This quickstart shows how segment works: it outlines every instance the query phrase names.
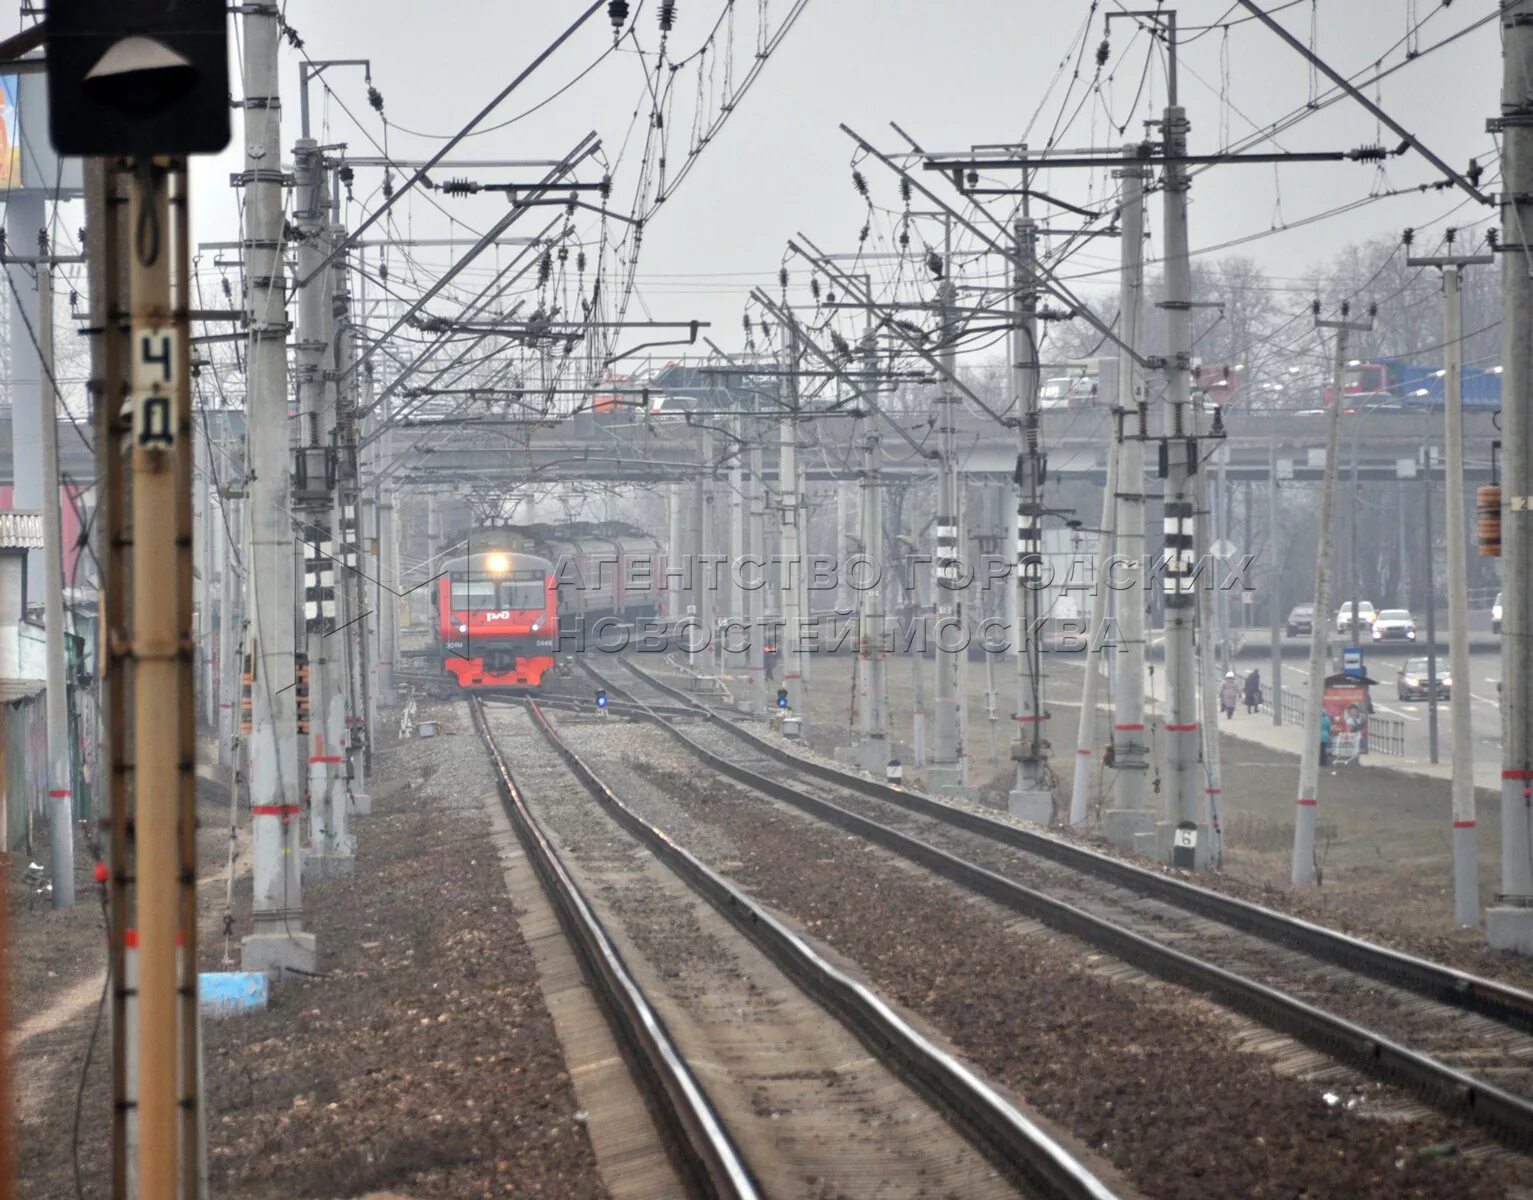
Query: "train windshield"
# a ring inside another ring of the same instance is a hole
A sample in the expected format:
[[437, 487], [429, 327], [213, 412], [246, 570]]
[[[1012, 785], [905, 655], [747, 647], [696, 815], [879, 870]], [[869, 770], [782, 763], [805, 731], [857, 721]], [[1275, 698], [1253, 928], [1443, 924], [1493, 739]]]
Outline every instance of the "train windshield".
[[497, 580], [486, 578], [466, 580], [459, 578], [452, 582], [452, 606], [454, 611], [467, 611], [542, 610], [546, 607], [547, 595], [543, 578], [540, 574], [528, 579]]
[[501, 594], [501, 607], [510, 610], [540, 610], [545, 607], [547, 596], [544, 580], [540, 577], [535, 579], [525, 580], [515, 580], [500, 584]]
[[479, 611], [494, 610], [500, 607], [497, 597], [497, 584], [491, 580], [471, 580], [455, 579], [452, 584], [451, 594], [452, 606], [455, 611]]

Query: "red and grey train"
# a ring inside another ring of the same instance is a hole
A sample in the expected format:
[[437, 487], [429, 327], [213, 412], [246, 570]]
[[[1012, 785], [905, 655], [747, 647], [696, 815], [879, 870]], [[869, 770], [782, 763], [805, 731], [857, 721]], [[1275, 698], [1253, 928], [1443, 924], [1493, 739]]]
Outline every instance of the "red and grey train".
[[433, 586], [434, 625], [443, 668], [463, 689], [539, 689], [562, 653], [579, 652], [604, 622], [626, 623], [659, 615], [665, 583], [664, 549], [656, 538], [632, 526], [616, 523], [574, 523], [565, 525], [501, 525], [473, 530]]

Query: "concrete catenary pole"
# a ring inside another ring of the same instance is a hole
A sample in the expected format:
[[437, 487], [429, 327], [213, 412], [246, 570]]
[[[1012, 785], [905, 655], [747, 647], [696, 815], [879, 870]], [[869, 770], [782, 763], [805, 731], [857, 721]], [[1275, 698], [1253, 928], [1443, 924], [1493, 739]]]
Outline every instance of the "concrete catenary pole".
[[1453, 749], [1451, 784], [1451, 812], [1454, 882], [1454, 921], [1462, 927], [1479, 925], [1479, 884], [1469, 663], [1467, 574], [1462, 413], [1462, 377], [1463, 363], [1461, 273], [1466, 265], [1494, 263], [1493, 256], [1450, 255], [1407, 259], [1408, 266], [1439, 266], [1444, 288], [1444, 366], [1446, 485], [1445, 509], [1449, 616], [1450, 677], [1453, 681], [1450, 708]]
[[218, 501], [221, 514], [219, 526], [214, 530], [214, 539], [219, 549], [219, 711], [218, 730], [220, 763], [227, 767], [236, 767], [240, 717], [242, 664], [241, 658], [243, 609], [240, 593], [243, 581], [237, 564], [248, 560], [243, 518], [244, 503], [231, 494], [236, 487], [226, 478]]
[[1533, 338], [1533, 108], [1533, 0], [1504, 0], [1501, 6], [1504, 75], [1499, 126], [1503, 137], [1501, 202], [1503, 311], [1503, 434], [1502, 529], [1504, 606], [1502, 630], [1503, 738], [1501, 809], [1502, 872], [1498, 900], [1486, 913], [1487, 938], [1491, 947], [1533, 955], [1533, 503]]
[[1011, 814], [1045, 825], [1052, 819], [1053, 796], [1047, 785], [1047, 715], [1044, 695], [1042, 606], [1044, 578], [1041, 483], [1039, 384], [1040, 368], [1037, 337], [1037, 290], [1034, 276], [1037, 251], [1037, 225], [1027, 217], [1013, 223], [1013, 305], [1011, 339], [1012, 382], [1019, 422], [1019, 435], [1016, 480], [1018, 489], [1016, 559], [1019, 594], [1018, 625], [1014, 631], [1017, 649], [1016, 732], [1011, 751], [1016, 767], [1009, 803]]
[[[861, 742], [860, 763], [866, 770], [881, 771], [889, 759], [889, 729], [883, 610], [884, 533], [883, 518], [883, 494], [880, 469], [880, 438], [876, 419], [870, 414], [864, 418], [860, 488], [860, 537], [862, 554], [870, 566], [866, 580], [854, 580], [858, 610], [858, 635], [857, 688]], [[867, 395], [874, 395], [877, 385], [877, 339], [871, 328], [864, 336], [861, 347], [863, 363], [862, 389]]]
[[330, 282], [320, 268], [329, 253], [327, 180], [322, 151], [313, 139], [302, 138], [295, 149], [297, 192], [294, 215], [300, 238], [298, 256], [300, 276], [310, 281], [298, 291], [298, 337], [294, 347], [300, 418], [299, 440], [307, 470], [300, 490], [295, 492], [294, 507], [301, 514], [306, 533], [297, 551], [304, 556], [304, 615], [310, 679], [311, 722], [308, 759], [310, 811], [310, 864], [321, 876], [349, 873], [354, 865], [345, 773], [346, 703], [348, 688], [343, 639], [328, 637], [342, 622], [338, 534], [334, 527], [334, 461], [331, 450], [335, 416], [335, 330]]
[[1315, 842], [1317, 821], [1320, 733], [1329, 630], [1330, 579], [1335, 555], [1334, 516], [1338, 469], [1341, 410], [1345, 402], [1345, 375], [1348, 333], [1371, 328], [1371, 322], [1348, 321], [1349, 307], [1343, 302], [1340, 321], [1320, 320], [1317, 303], [1316, 327], [1335, 329], [1336, 337], [1327, 436], [1325, 466], [1315, 575], [1314, 614], [1309, 658], [1291, 874], [1293, 884], [1313, 883], [1316, 877]]
[[1275, 413], [1269, 411], [1267, 522], [1268, 526], [1267, 547], [1267, 599], [1269, 607], [1270, 657], [1268, 688], [1271, 701], [1272, 725], [1281, 726], [1283, 721], [1282, 703], [1283, 686], [1281, 637], [1285, 631], [1286, 614], [1283, 610], [1283, 574], [1279, 554], [1279, 517]]
[[[1222, 780], [1218, 692], [1222, 682], [1222, 675], [1229, 668], [1224, 659], [1227, 644], [1224, 639], [1225, 629], [1218, 619], [1216, 599], [1208, 587], [1199, 587], [1197, 591], [1198, 613], [1198, 654], [1200, 661], [1200, 715], [1202, 726], [1202, 762], [1207, 825], [1209, 830], [1209, 853], [1216, 865], [1222, 860]], [[1196, 535], [1199, 545], [1209, 545], [1210, 504], [1199, 505], [1196, 523]], [[1215, 504], [1223, 493], [1222, 487], [1216, 478], [1212, 491]]]
[[956, 293], [951, 280], [952, 258], [950, 252], [943, 257], [943, 276], [939, 284], [937, 306], [944, 378], [937, 404], [939, 455], [935, 540], [936, 623], [934, 629], [935, 699], [936, 707], [931, 757], [926, 779], [930, 789], [939, 792], [961, 791], [967, 787], [967, 751], [962, 720], [962, 672], [963, 614], [961, 595], [963, 564], [960, 558], [960, 494], [957, 457], [957, 392], [949, 381], [956, 369]]
[[797, 452], [799, 391], [796, 377], [800, 356], [798, 326], [790, 320], [784, 324], [785, 360], [781, 377], [781, 396], [785, 411], [779, 415], [778, 508], [780, 527], [780, 614], [783, 626], [776, 638], [782, 670], [782, 686], [787, 689], [789, 709], [802, 714], [806, 700], [802, 640], [803, 619], [804, 527]]
[[[8, 273], [11, 320], [9, 363], [13, 446], [40, 446], [44, 414], [54, 410], [48, 399], [51, 392], [36, 350], [25, 330], [37, 331], [40, 312], [39, 296], [32, 278], [32, 268], [21, 249], [21, 260], [8, 260], [2, 268]], [[7, 193], [3, 220], [6, 244], [14, 249], [37, 246], [40, 233], [47, 227], [48, 194], [41, 190], [14, 190]], [[40, 511], [43, 499], [42, 466], [39, 455], [22, 453], [12, 456], [13, 508], [25, 511]], [[42, 602], [46, 582], [40, 550], [28, 551], [24, 603]]]
[[1143, 283], [1144, 189], [1146, 170], [1141, 161], [1148, 149], [1140, 143], [1124, 146], [1120, 217], [1121, 255], [1118, 382], [1119, 479], [1114, 537], [1126, 587], [1119, 593], [1117, 662], [1113, 716], [1114, 806], [1103, 813], [1103, 832], [1110, 841], [1123, 848], [1134, 848], [1140, 836], [1152, 832], [1147, 806], [1149, 751], [1144, 708], [1146, 623], [1145, 534], [1144, 440], [1147, 435], [1147, 407], [1141, 393], [1141, 377], [1130, 351], [1138, 347], [1143, 335]]
[[[1166, 748], [1167, 790], [1165, 814], [1179, 841], [1194, 840], [1198, 865], [1206, 861], [1206, 829], [1200, 819], [1199, 752], [1194, 633], [1198, 579], [1194, 516], [1199, 505], [1195, 480], [1198, 463], [1196, 418], [1191, 402], [1191, 280], [1187, 210], [1189, 179], [1183, 162], [1187, 152], [1189, 126], [1184, 110], [1173, 101], [1165, 110], [1163, 132], [1168, 160], [1164, 176], [1165, 271], [1167, 336], [1166, 374], [1167, 404], [1164, 427], [1168, 456], [1164, 498], [1164, 550], [1161, 567], [1165, 616], [1166, 710], [1163, 731]], [[1160, 840], [1161, 853], [1169, 855], [1173, 830], [1167, 827]]]
[[[728, 539], [729, 561], [720, 578], [728, 620], [746, 624], [750, 639], [759, 635], [750, 618], [750, 596], [745, 586], [744, 563], [749, 545], [747, 492], [749, 487], [746, 416], [742, 415], [731, 420], [735, 437], [728, 480]], [[747, 639], [736, 635], [717, 657], [738, 680], [745, 681], [745, 687], [735, 697], [737, 707], [746, 712], [755, 711], [757, 689], [750, 676], [750, 657]], [[716, 638], [725, 636], [716, 615], [710, 634]]]
[[1450, 645], [1452, 756], [1452, 834], [1454, 873], [1454, 915], [1458, 926], [1478, 926], [1479, 898], [1478, 860], [1468, 638], [1467, 559], [1465, 513], [1462, 414], [1462, 315], [1459, 266], [1455, 265], [1443, 269], [1445, 300], [1445, 376], [1446, 534]]
[[1105, 650], [1104, 628], [1109, 592], [1106, 583], [1113, 541], [1121, 442], [1116, 438], [1109, 443], [1106, 473], [1089, 611], [1088, 642], [1077, 736], [1076, 755], [1068, 821], [1072, 828], [1079, 828], [1086, 823], [1093, 766], [1096, 757], [1097, 697]]
[[250, 561], [245, 580], [252, 666], [252, 725], [246, 752], [252, 827], [253, 929], [242, 945], [242, 967], [247, 970], [314, 972], [316, 962], [315, 938], [304, 930], [299, 848], [301, 797], [295, 691], [295, 575], [294, 534], [288, 514], [291, 502], [286, 348], [287, 338], [283, 245], [283, 172], [278, 68], [279, 18], [275, 3], [244, 8], [245, 274], [245, 299], [249, 322], [246, 456]]
[[[768, 582], [767, 526], [766, 521], [767, 495], [763, 472], [763, 432], [760, 422], [753, 417], [747, 420], [748, 471], [746, 559], [739, 567], [747, 590], [748, 627], [746, 639], [747, 677], [751, 712], [765, 715], [771, 705], [765, 676], [764, 649], [768, 637], [766, 605]], [[787, 658], [780, 648], [779, 661], [784, 664]]]
[[66, 665], [68, 633], [65, 616], [57, 398], [54, 381], [52, 268], [45, 245], [37, 269], [38, 318], [37, 329], [43, 392], [42, 421], [42, 493], [45, 588], [47, 775], [53, 908], [72, 907], [75, 901], [73, 836], [74, 832], [69, 705]]

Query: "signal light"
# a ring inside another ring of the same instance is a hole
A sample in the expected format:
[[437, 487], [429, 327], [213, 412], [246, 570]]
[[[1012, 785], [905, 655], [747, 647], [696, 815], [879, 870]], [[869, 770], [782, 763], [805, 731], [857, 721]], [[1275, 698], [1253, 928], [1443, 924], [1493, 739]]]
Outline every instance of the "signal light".
[[605, 689], [597, 689], [595, 696], [596, 704], [599, 709], [606, 709], [608, 705], [608, 696]]
[[788, 690], [784, 687], [777, 690], [776, 701], [777, 707], [781, 709], [787, 709], [789, 706]]

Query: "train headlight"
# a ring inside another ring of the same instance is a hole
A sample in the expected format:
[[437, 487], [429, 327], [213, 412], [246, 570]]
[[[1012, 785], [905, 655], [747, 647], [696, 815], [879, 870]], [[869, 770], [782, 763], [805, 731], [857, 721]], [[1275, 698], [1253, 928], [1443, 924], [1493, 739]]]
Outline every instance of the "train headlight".
[[467, 634], [468, 628], [466, 623], [460, 623], [457, 627], [459, 634]]
[[531, 626], [531, 632], [535, 633], [539, 631], [543, 624], [544, 620], [544, 615], [539, 615], [533, 622]]
[[509, 556], [503, 553], [496, 552], [486, 555], [484, 565], [486, 572], [493, 575], [502, 575], [508, 573], [511, 565]]

